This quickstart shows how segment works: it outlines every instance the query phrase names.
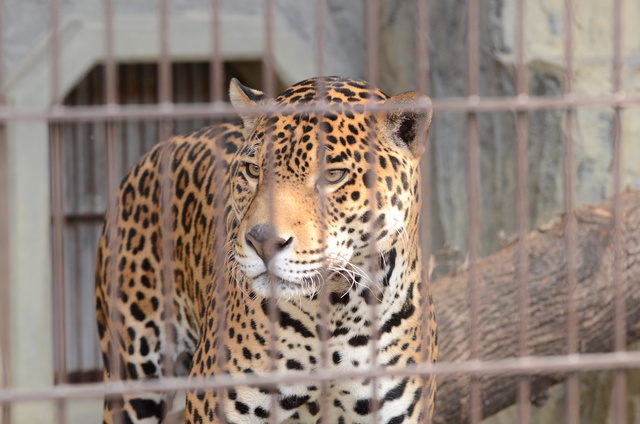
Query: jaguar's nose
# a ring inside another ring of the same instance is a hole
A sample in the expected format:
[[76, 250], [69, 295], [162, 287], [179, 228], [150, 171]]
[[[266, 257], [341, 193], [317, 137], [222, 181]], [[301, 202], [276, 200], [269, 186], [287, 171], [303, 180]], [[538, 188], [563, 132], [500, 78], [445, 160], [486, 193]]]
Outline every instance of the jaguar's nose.
[[266, 266], [274, 255], [288, 246], [292, 244], [293, 236], [286, 239], [277, 234], [277, 233], [274, 227], [268, 224], [257, 224], [245, 234], [245, 241], [250, 248], [254, 249]]

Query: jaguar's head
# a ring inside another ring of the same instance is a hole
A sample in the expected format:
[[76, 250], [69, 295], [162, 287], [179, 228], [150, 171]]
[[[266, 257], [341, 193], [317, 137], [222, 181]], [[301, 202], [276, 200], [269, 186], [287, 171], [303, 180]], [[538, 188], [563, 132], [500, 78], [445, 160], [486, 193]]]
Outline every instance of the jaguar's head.
[[[419, 206], [419, 178], [418, 165], [431, 119], [430, 103], [426, 96], [411, 92], [391, 98], [361, 81], [346, 78], [329, 77], [303, 81], [287, 89], [274, 100], [267, 101], [261, 92], [243, 86], [234, 79], [230, 86], [231, 101], [243, 119], [245, 144], [232, 163], [232, 203], [239, 226], [238, 235], [231, 249], [242, 281], [261, 297], [271, 294], [270, 284], [274, 284], [275, 293], [280, 296], [313, 295], [324, 282], [331, 281], [331, 290], [345, 292], [353, 283], [368, 284], [362, 270], [367, 257], [386, 251], [397, 243], [405, 243]], [[268, 108], [268, 113], [257, 111], [260, 106]]]

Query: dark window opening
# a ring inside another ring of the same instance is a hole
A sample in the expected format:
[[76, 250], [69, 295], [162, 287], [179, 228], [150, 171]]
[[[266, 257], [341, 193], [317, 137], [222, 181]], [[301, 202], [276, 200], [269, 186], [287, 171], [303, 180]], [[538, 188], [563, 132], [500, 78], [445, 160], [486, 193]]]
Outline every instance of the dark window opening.
[[[104, 214], [109, 200], [107, 194], [106, 127], [104, 122], [78, 122], [63, 125], [64, 176], [65, 244], [65, 282], [64, 293], [66, 304], [66, 381], [71, 383], [97, 381], [101, 379], [102, 361], [95, 321], [94, 292], [95, 256]], [[115, 124], [118, 159], [118, 172], [121, 178], [139, 158], [161, 140], [160, 123], [153, 120], [119, 122]], [[118, 65], [117, 101], [122, 104], [152, 104], [158, 102], [158, 65], [154, 63]], [[210, 101], [210, 65], [206, 62], [181, 62], [172, 64], [172, 100], [176, 103], [204, 103]], [[97, 64], [66, 97], [63, 103], [67, 106], [85, 106], [105, 104], [105, 67]], [[252, 88], [261, 89], [261, 63], [257, 61], [225, 62], [225, 96], [228, 101], [227, 86], [233, 76]], [[171, 121], [170, 134], [187, 133], [214, 123], [209, 118], [177, 119]]]

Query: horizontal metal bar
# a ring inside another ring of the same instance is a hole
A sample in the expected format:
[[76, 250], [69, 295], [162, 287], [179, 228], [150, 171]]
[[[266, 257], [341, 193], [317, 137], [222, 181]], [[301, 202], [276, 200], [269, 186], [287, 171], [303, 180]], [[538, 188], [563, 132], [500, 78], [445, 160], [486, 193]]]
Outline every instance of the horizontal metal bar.
[[69, 222], [70, 221], [100, 221], [104, 219], [106, 210], [101, 212], [97, 212], [77, 213], [78, 212], [65, 213], [64, 216], [65, 221]]
[[541, 357], [527, 357], [507, 359], [496, 361], [484, 361], [478, 360], [448, 363], [440, 363], [401, 368], [374, 368], [358, 370], [322, 370], [315, 374], [284, 372], [274, 372], [263, 376], [251, 375], [225, 375], [205, 380], [194, 381], [187, 378], [169, 378], [140, 381], [61, 385], [44, 388], [12, 389], [0, 389], [0, 404], [24, 402], [51, 401], [66, 399], [81, 399], [140, 392], [170, 392], [178, 390], [208, 390], [244, 386], [263, 386], [284, 385], [302, 383], [369, 378], [413, 376], [492, 376], [542, 375], [553, 373], [579, 372], [603, 370], [620, 370], [640, 367], [640, 352], [612, 352], [614, 353], [581, 354]]
[[[61, 106], [43, 110], [17, 110], [0, 106], [0, 123], [24, 120], [44, 120], [52, 122], [119, 121], [140, 120], [216, 118], [234, 117], [238, 114], [230, 104], [222, 102], [189, 104], [177, 104], [169, 103], [149, 105], [117, 105], [71, 107]], [[626, 95], [621, 92], [609, 96], [583, 97], [571, 95], [554, 97], [519, 96], [515, 97], [482, 97], [478, 96], [434, 99], [432, 107], [435, 111], [464, 112], [530, 111], [552, 109], [571, 109], [583, 107], [604, 107], [621, 108], [640, 106], [640, 95]], [[296, 111], [309, 113], [333, 111], [338, 107], [319, 103], [310, 105], [301, 105], [296, 107]], [[379, 104], [371, 104], [365, 108], [371, 112], [400, 111], [404, 109], [416, 110], [416, 107]], [[277, 106], [263, 105], [245, 109], [248, 114], [261, 114], [279, 111]]]

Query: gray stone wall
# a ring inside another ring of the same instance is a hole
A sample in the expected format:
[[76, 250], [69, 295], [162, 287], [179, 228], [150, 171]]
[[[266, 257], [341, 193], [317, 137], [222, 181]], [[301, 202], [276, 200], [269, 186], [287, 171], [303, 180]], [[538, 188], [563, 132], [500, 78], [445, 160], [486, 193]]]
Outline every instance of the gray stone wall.
[[[448, 272], [464, 262], [467, 242], [467, 140], [465, 114], [440, 112], [435, 115], [430, 139], [432, 156], [429, 160], [431, 170], [433, 239], [438, 273]], [[500, 249], [502, 237], [514, 234], [516, 222], [516, 151], [515, 114], [508, 112], [480, 114], [478, 118], [480, 138], [481, 242], [483, 256]], [[529, 114], [528, 168], [529, 174], [529, 220], [532, 228], [557, 219], [563, 210], [566, 115], [561, 110], [534, 111]], [[430, 95], [436, 99], [466, 95], [467, 66], [466, 37], [466, 1], [450, 0], [445, 2], [430, 2]], [[480, 95], [493, 97], [514, 96], [515, 90], [516, 0], [488, 0], [480, 5]], [[584, 108], [577, 111], [576, 140], [577, 204], [597, 203], [613, 194], [613, 111], [608, 108]], [[559, 97], [564, 92], [563, 1], [528, 1], [528, 43], [529, 95]], [[577, 4], [576, 94], [581, 97], [611, 94], [612, 26], [612, 2], [588, 0]], [[399, 2], [383, 1], [381, 69], [383, 88], [390, 92], [414, 89], [416, 85], [415, 24], [416, 1]], [[588, 424], [613, 423], [611, 372], [592, 372], [580, 374], [580, 422]], [[637, 109], [629, 109], [623, 114], [624, 154], [624, 184], [637, 187], [640, 175], [639, 113]], [[639, 16], [640, 6], [633, 4], [625, 12], [625, 90], [636, 95], [640, 89], [638, 66], [640, 41], [632, 16]], [[532, 423], [556, 423], [565, 421], [564, 385], [558, 385], [550, 391], [546, 400], [532, 410]], [[633, 371], [628, 373], [628, 411], [630, 422], [639, 420], [640, 375]], [[505, 424], [518, 422], [517, 407], [513, 407], [484, 422], [488, 424]]]

